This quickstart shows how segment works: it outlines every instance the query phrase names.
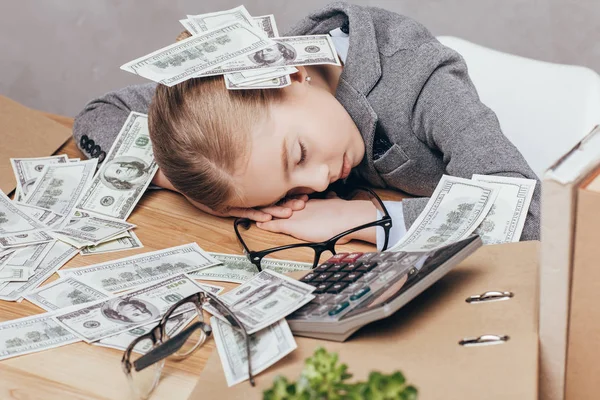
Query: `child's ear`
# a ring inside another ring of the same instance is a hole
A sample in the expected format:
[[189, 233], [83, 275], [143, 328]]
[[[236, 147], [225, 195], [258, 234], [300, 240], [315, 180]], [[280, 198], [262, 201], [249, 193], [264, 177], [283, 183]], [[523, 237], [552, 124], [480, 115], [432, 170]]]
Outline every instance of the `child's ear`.
[[290, 75], [291, 82], [294, 83], [298, 83], [303, 84], [308, 83], [306, 79], [308, 75], [307, 69], [303, 66], [298, 66], [295, 68], [299, 71], [295, 73]]

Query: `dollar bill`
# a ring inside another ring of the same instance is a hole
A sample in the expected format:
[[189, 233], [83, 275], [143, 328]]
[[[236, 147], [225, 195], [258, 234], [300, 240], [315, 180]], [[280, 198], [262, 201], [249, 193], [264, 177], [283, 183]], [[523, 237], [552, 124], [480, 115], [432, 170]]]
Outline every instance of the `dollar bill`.
[[54, 241], [53, 245], [27, 282], [11, 282], [0, 289], [0, 300], [11, 301], [17, 301], [29, 292], [35, 289], [49, 277], [72, 258], [78, 251], [71, 246], [59, 241]]
[[242, 5], [232, 9], [216, 12], [197, 15], [187, 15], [187, 19], [194, 27], [197, 33], [200, 33], [209, 31], [224, 25], [232, 24], [237, 22], [249, 25], [253, 24], [252, 18], [245, 7]]
[[231, 83], [228, 79], [225, 79], [225, 85], [228, 90], [240, 90], [263, 89], [271, 89], [282, 88], [291, 85], [291, 81], [288, 75], [282, 77], [269, 79], [265, 81], [261, 81], [253, 83], [247, 84], [235, 84]]
[[91, 246], [85, 247], [80, 250], [80, 255], [88, 255], [97, 254], [127, 250], [139, 248], [143, 248], [144, 247], [142, 243], [132, 230], [124, 233], [122, 237], [119, 237], [95, 246]]
[[91, 302], [110, 297], [111, 294], [100, 289], [92, 287], [83, 283], [72, 277], [61, 278], [28, 293], [23, 297], [27, 300], [47, 311], [52, 311]]
[[0, 282], [24, 282], [28, 280], [32, 273], [32, 271], [30, 268], [22, 267], [16, 267], [5, 265], [0, 270]]
[[0, 250], [0, 267], [6, 264], [13, 255], [15, 251], [14, 249], [6, 249], [4, 250]]
[[0, 192], [0, 238], [12, 235], [38, 231], [46, 227], [42, 224], [17, 207], [1, 190]]
[[[239, 283], [244, 283], [259, 273], [257, 267], [248, 260], [246, 256], [239, 255], [209, 252], [210, 256], [219, 261], [222, 264], [190, 273], [188, 274], [196, 279]], [[312, 269], [312, 263], [306, 263], [283, 260], [268, 258], [264, 258], [261, 262], [262, 268], [274, 271], [283, 274], [295, 271], [302, 271]]]
[[238, 72], [226, 75], [226, 81], [229, 80], [231, 84], [247, 84], [254, 83], [274, 78], [282, 77], [294, 73], [298, 72], [298, 69], [294, 67], [280, 67], [278, 68], [268, 68]]
[[[250, 338], [250, 347], [252, 374], [256, 375], [268, 368], [296, 349], [297, 345], [288, 324], [285, 318], [254, 334]], [[210, 320], [216, 345], [226, 378], [227, 383], [229, 387], [249, 379], [248, 370], [248, 358], [244, 336], [230, 325], [212, 316]]]
[[73, 163], [46, 165], [43, 170], [40, 176], [24, 201], [25, 204], [31, 205], [47, 209], [62, 215], [68, 215], [77, 203], [82, 194], [86, 191], [94, 175], [98, 160], [94, 158], [89, 160]]
[[242, 57], [273, 45], [273, 41], [267, 38], [262, 32], [250, 25], [244, 23], [237, 22], [195, 35], [125, 64], [120, 68], [126, 71], [131, 72], [167, 86], [171, 86], [194, 77], [199, 73], [216, 68], [232, 60]]
[[252, 18], [253, 24], [267, 35], [267, 37], [272, 38], [279, 37], [280, 35], [276, 24], [274, 15], [270, 13], [269, 15], [257, 16]]
[[7, 321], [0, 324], [0, 359], [4, 359], [31, 353], [50, 349], [80, 341], [77, 337], [67, 330], [54, 320], [48, 312], [43, 314]]
[[[125, 351], [134, 339], [147, 333], [156, 326], [156, 323], [150, 323], [92, 343], [94, 345]], [[191, 323], [197, 316], [197, 312], [195, 310], [172, 316], [166, 323], [165, 329], [169, 337], [172, 337], [178, 333]], [[133, 351], [137, 353], [144, 354], [153, 348], [151, 342], [144, 341], [134, 347]]]
[[14, 204], [21, 210], [47, 227], [52, 227], [62, 220], [64, 216], [62, 214], [58, 214], [50, 210], [39, 207], [19, 203]]
[[218, 261], [205, 252], [195, 243], [140, 254], [117, 260], [80, 268], [73, 268], [59, 271], [59, 276], [63, 277], [70, 276], [74, 277], [86, 284], [97, 287], [112, 293], [130, 289], [153, 282], [159, 281], [171, 276], [194, 271], [218, 264]]
[[472, 178], [473, 181], [489, 184], [499, 189], [499, 193], [491, 209], [481, 224], [474, 232], [480, 235], [484, 244], [496, 244], [514, 242], [518, 242], [522, 233], [537, 181], [532, 179], [480, 175], [476, 174]]
[[80, 158], [71, 158], [67, 161], [70, 162], [79, 162], [80, 160]]
[[55, 239], [47, 233], [43, 231], [33, 232], [19, 234], [10, 236], [0, 237], [0, 246], [3, 248], [15, 248], [37, 244], [50, 242]]
[[[253, 334], [282, 319], [314, 298], [313, 292], [315, 287], [293, 279], [269, 270], [263, 270], [245, 283], [221, 296], [220, 299], [245, 327], [247, 334]], [[205, 309], [216, 317], [223, 318], [212, 306], [208, 305]]]
[[201, 77], [218, 75], [262, 68], [271, 68], [283, 66], [294, 66], [324, 64], [341, 65], [336, 51], [329, 35], [312, 35], [308, 36], [280, 37], [272, 39], [276, 44], [265, 49], [258, 50], [245, 57], [241, 57], [218, 68], [198, 73], [195, 77]]
[[15, 194], [15, 201], [23, 201], [29, 191], [33, 186], [40, 175], [45, 165], [61, 163], [65, 163], [69, 160], [66, 155], [34, 158], [10, 158], [11, 163], [17, 183]]
[[158, 167], [154, 159], [148, 128], [147, 115], [132, 111], [121, 129], [103, 163], [88, 189], [78, 203], [77, 208], [124, 220], [129, 216], [150, 183]]
[[488, 184], [451, 176], [444, 175], [432, 195], [425, 208], [402, 239], [388, 251], [428, 251], [468, 237], [479, 226], [490, 210], [498, 193], [498, 189]]
[[177, 275], [160, 282], [152, 284], [143, 288], [105, 299], [92, 303], [87, 303], [77, 308], [59, 312], [55, 316], [56, 320], [83, 340], [89, 343], [94, 342], [149, 323], [157, 321], [174, 303], [203, 289], [186, 275]]
[[92, 213], [88, 211], [84, 211], [75, 209], [62, 227], [49, 232], [53, 236], [58, 239], [66, 242], [77, 248], [100, 244], [104, 241], [135, 227], [135, 225], [121, 220]]
[[10, 259], [7, 260], [6, 265], [17, 267], [23, 267], [35, 270], [46, 256], [55, 243], [51, 242], [48, 242], [46, 243], [38, 244], [20, 248], [16, 248]]

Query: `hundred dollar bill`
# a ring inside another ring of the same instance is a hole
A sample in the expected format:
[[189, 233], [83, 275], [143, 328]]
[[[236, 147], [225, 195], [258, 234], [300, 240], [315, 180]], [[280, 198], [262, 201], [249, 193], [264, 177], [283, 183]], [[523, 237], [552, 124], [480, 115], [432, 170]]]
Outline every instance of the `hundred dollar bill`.
[[48, 312], [43, 314], [7, 321], [0, 324], [0, 360], [31, 353], [50, 349], [80, 341], [77, 337], [67, 330], [54, 320]]
[[52, 227], [56, 225], [61, 222], [64, 217], [62, 214], [58, 214], [50, 210], [20, 203], [15, 203], [16, 206], [24, 212], [44, 225], [48, 227]]
[[137, 236], [133, 231], [128, 231], [123, 234], [123, 236], [107, 241], [95, 246], [91, 246], [85, 247], [80, 250], [80, 255], [88, 255], [104, 253], [134, 249], [144, 247], [142, 243]]
[[[150, 332], [151, 329], [155, 327], [157, 323], [156, 322], [141, 326], [101, 340], [100, 340], [91, 344], [95, 345], [125, 351], [132, 342], [134, 340], [138, 337]], [[172, 316], [167, 322], [165, 328], [169, 337], [172, 337], [188, 326], [191, 322], [195, 320], [197, 316], [197, 312], [195, 310]], [[152, 349], [152, 343], [149, 341], [142, 341], [132, 349], [137, 353], [144, 354]]]
[[475, 174], [471, 179], [477, 182], [482, 182], [499, 188], [499, 193], [491, 209], [481, 224], [474, 232], [480, 235], [484, 244], [495, 244], [513, 242], [518, 242], [520, 238], [526, 219], [537, 181], [532, 179], [479, 175]]
[[198, 73], [195, 77], [201, 77], [225, 74], [261, 68], [270, 68], [284, 66], [294, 66], [324, 64], [341, 65], [336, 51], [329, 35], [312, 35], [308, 36], [282, 37], [271, 39], [276, 43], [273, 46], [258, 50], [245, 57], [241, 57], [218, 68]]
[[40, 176], [24, 201], [25, 204], [39, 207], [47, 209], [63, 215], [68, 215], [77, 203], [82, 194], [85, 192], [90, 183], [95, 172], [98, 160], [94, 158], [89, 160], [73, 163], [46, 165], [43, 170]]
[[498, 189], [488, 184], [451, 176], [444, 175], [432, 195], [425, 208], [402, 239], [388, 251], [428, 251], [457, 241], [466, 238], [479, 226], [490, 210], [498, 193]]
[[29, 268], [23, 267], [15, 267], [7, 265], [0, 268], [0, 282], [26, 282], [31, 275], [33, 271]]
[[188, 38], [125, 64], [120, 68], [126, 71], [131, 72], [167, 86], [171, 86], [194, 77], [199, 73], [216, 68], [230, 61], [247, 55], [273, 45], [273, 41], [267, 38], [262, 32], [250, 25], [243, 23], [235, 22]]
[[224, 25], [238, 22], [243, 23], [248, 25], [252, 25], [252, 17], [244, 6], [242, 5], [232, 9], [215, 12], [196, 15], [187, 15], [187, 19], [194, 27], [197, 33], [200, 33], [209, 31]]
[[150, 183], [158, 167], [154, 159], [148, 130], [147, 115], [131, 111], [98, 172], [94, 177], [91, 184], [78, 203], [77, 208], [124, 220], [129, 216]]
[[176, 302], [190, 295], [201, 291], [201, 287], [188, 277], [184, 275], [178, 275], [146, 287], [92, 303], [87, 303], [77, 308], [59, 312], [55, 316], [56, 320], [79, 337], [89, 343], [156, 321]]
[[[297, 345], [288, 324], [285, 318], [252, 335], [250, 341], [251, 366], [253, 375], [257, 375], [296, 349]], [[226, 378], [229, 387], [249, 379], [247, 354], [244, 336], [230, 325], [212, 316], [210, 320], [216, 345]]]
[[52, 247], [36, 269], [27, 282], [13, 282], [9, 283], [0, 289], [0, 300], [11, 301], [17, 301], [29, 292], [35, 289], [49, 277], [72, 258], [78, 251], [69, 245], [59, 241], [55, 241]]
[[35, 158], [12, 158], [10, 159], [17, 183], [17, 187], [15, 193], [15, 201], [23, 201], [29, 191], [33, 186], [40, 175], [45, 165], [61, 163], [66, 163], [69, 158], [65, 155], [59, 155], [57, 156]]
[[267, 79], [269, 80], [255, 82], [248, 84], [233, 84], [226, 77], [225, 82], [226, 88], [229, 90], [240, 90], [263, 89], [271, 89], [282, 88], [291, 85], [291, 81], [288, 75], [282, 77]]
[[23, 297], [27, 300], [47, 311], [52, 311], [77, 305], [83, 304], [110, 297], [111, 294], [103, 290], [89, 286], [71, 277], [56, 280], [37, 289], [28, 293]]
[[10, 236], [0, 237], [0, 248], [15, 248], [37, 244], [50, 242], [55, 239], [47, 233], [43, 231], [33, 232], [19, 234]]
[[92, 213], [88, 211], [84, 211], [75, 209], [66, 221], [64, 225], [48, 233], [58, 239], [66, 242], [78, 248], [99, 244], [108, 239], [135, 227], [135, 225], [121, 220]]
[[9, 260], [7, 260], [6, 265], [17, 267], [23, 267], [35, 270], [46, 256], [55, 243], [51, 242], [43, 243], [20, 248], [16, 248]]
[[20, 209], [0, 190], [0, 238], [3, 237], [30, 232], [38, 231], [46, 227]]
[[112, 293], [130, 289], [153, 282], [161, 280], [174, 275], [190, 272], [218, 264], [218, 261], [205, 252], [195, 243], [141, 254], [117, 260], [80, 268], [75, 268], [59, 271], [60, 277], [72, 276], [86, 284], [97, 287]]
[[15, 251], [14, 249], [7, 249], [5, 250], [0, 250], [0, 267], [6, 264], [13, 255]]
[[[243, 283], [249, 280], [258, 273], [258, 269], [245, 256], [212, 252], [207, 253], [222, 264], [190, 273], [188, 274], [196, 279], [220, 281], [238, 283]], [[261, 262], [262, 268], [285, 274], [290, 272], [308, 270], [312, 268], [312, 263], [306, 263], [268, 258], [264, 258]]]
[[[240, 321], [249, 335], [261, 330], [285, 317], [312, 300], [315, 296], [311, 294], [315, 289], [315, 287], [293, 279], [269, 270], [263, 270], [245, 283], [221, 296], [220, 299]], [[212, 306], [208, 305], [205, 309], [216, 317], [223, 318]]]
[[242, 84], [249, 84], [274, 78], [282, 77], [294, 73], [298, 72], [298, 69], [294, 67], [280, 67], [278, 68], [266, 68], [254, 70], [249, 70], [225, 75], [226, 81], [229, 80], [231, 84], [239, 85]]

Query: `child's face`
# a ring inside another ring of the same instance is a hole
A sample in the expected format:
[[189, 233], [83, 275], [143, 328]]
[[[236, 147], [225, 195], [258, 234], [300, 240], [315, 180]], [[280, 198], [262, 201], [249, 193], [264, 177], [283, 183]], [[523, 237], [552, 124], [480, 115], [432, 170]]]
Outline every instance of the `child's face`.
[[244, 204], [232, 204], [233, 207], [254, 207], [272, 205], [287, 195], [322, 192], [333, 182], [347, 177], [351, 169], [357, 166], [363, 158], [365, 150], [364, 142], [358, 129], [345, 109], [329, 91], [304, 83], [295, 83], [286, 89], [288, 94], [285, 100], [271, 107], [270, 118], [252, 132], [252, 146], [247, 167], [234, 176], [238, 185], [242, 188], [245, 199]]

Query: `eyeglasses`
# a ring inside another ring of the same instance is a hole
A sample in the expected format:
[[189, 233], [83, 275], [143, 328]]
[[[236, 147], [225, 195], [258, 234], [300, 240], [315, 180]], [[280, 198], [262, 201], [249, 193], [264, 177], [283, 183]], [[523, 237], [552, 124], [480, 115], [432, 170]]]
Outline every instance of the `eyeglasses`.
[[239, 218], [234, 221], [234, 229], [237, 237], [242, 246], [247, 257], [261, 272], [263, 268], [262, 263], [264, 258], [268, 255], [275, 253], [276, 258], [287, 260], [291, 260], [298, 259], [299, 256], [308, 259], [312, 259], [312, 268], [314, 269], [320, 263], [322, 254], [327, 251], [334, 255], [342, 251], [339, 246], [346, 243], [350, 240], [350, 235], [363, 230], [375, 227], [379, 227], [383, 228], [385, 235], [382, 251], [387, 249], [389, 238], [389, 233], [392, 226], [392, 220], [387, 210], [382, 201], [375, 192], [370, 189], [362, 187], [349, 189], [340, 186], [335, 192], [342, 198], [347, 199], [355, 199], [361, 196], [367, 196], [382, 216], [380, 219], [366, 224], [361, 225], [338, 234], [323, 242], [309, 243], [304, 242], [275, 247], [259, 251], [253, 251], [249, 249], [240, 232], [239, 228], [240, 226], [246, 230], [244, 231], [253, 230], [251, 234], [245, 233], [246, 237], [264, 235], [258, 228], [254, 229], [251, 220], [244, 218]]
[[[168, 310], [157, 325], [147, 333], [137, 338], [129, 345], [124, 354], [121, 362], [123, 370], [127, 376], [132, 391], [135, 397], [141, 399], [147, 399], [158, 384], [166, 358], [171, 357], [178, 360], [184, 359], [201, 346], [212, 333], [211, 326], [204, 322], [203, 311], [203, 305], [210, 304], [235, 328], [243, 335], [247, 354], [249, 381], [253, 387], [255, 383], [251, 367], [250, 339], [243, 325], [233, 313], [223, 303], [210, 293], [201, 291], [179, 301]], [[183, 330], [177, 329], [184, 325], [189, 325]]]

